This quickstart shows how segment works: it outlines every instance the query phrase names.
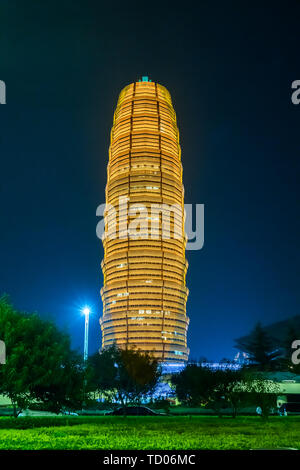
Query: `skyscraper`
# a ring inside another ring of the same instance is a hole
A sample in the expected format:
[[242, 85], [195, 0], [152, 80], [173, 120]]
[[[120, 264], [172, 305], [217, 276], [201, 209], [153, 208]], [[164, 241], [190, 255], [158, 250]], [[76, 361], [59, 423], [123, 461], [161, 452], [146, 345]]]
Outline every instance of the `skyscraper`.
[[[114, 115], [107, 172], [106, 205], [115, 208], [108, 211], [107, 221], [115, 219], [118, 232], [116, 237], [105, 236], [103, 240], [104, 256], [102, 263], [104, 283], [101, 293], [103, 304], [103, 315], [100, 321], [102, 332], [102, 347], [106, 347], [116, 342], [119, 347], [132, 346], [151, 353], [161, 361], [169, 363], [181, 363], [187, 361], [189, 351], [187, 347], [187, 331], [189, 320], [186, 314], [186, 304], [188, 292], [185, 282], [187, 267], [183, 218], [184, 190], [182, 182], [181, 152], [176, 117], [170, 95], [166, 88], [143, 77], [140, 81], [128, 85], [121, 91]], [[132, 212], [139, 215], [140, 231], [131, 236], [127, 229], [133, 219], [130, 208], [133, 204], [136, 209]], [[169, 206], [173, 206], [168, 216], [171, 223], [171, 237], [164, 228], [168, 219], [164, 218]], [[112, 232], [106, 225], [107, 232]]]

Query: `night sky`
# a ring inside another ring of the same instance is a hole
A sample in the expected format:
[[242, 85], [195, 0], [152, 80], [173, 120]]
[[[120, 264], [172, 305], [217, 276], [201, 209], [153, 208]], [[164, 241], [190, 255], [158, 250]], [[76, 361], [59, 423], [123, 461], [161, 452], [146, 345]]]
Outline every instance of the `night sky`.
[[114, 108], [121, 88], [145, 75], [169, 89], [177, 116], [181, 141], [186, 203], [205, 203], [205, 244], [203, 250], [186, 252], [189, 263], [187, 282], [190, 292], [187, 308], [190, 321], [188, 340], [192, 358], [203, 356], [214, 360], [234, 356], [234, 338], [247, 334], [259, 319], [264, 325], [299, 314], [299, 140], [300, 107], [291, 103], [291, 83], [300, 78], [299, 41], [300, 1], [245, 2], [217, 1], [182, 2], [179, 9], [174, 2], [102, 2], [98, 0], [72, 1], [0, 0], [0, 77], [7, 85], [7, 104], [0, 107], [1, 200], [0, 291], [8, 293], [16, 307], [28, 311], [37, 311], [45, 318], [51, 318], [70, 332], [73, 346], [82, 350], [84, 321], [79, 309], [88, 303], [93, 309], [90, 330], [90, 352], [100, 347], [100, 328], [98, 322], [102, 307], [99, 291], [102, 285], [101, 261], [103, 254], [101, 242], [96, 236], [96, 208], [104, 199], [109, 140]]

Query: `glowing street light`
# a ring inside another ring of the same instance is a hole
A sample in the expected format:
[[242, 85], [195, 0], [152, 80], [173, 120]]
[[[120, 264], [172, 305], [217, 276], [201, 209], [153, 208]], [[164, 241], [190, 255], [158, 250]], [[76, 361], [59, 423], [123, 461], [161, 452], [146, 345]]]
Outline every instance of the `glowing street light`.
[[88, 340], [89, 322], [89, 318], [90, 310], [87, 306], [82, 309], [82, 312], [85, 316], [85, 324], [84, 343], [84, 361], [85, 363], [88, 357]]

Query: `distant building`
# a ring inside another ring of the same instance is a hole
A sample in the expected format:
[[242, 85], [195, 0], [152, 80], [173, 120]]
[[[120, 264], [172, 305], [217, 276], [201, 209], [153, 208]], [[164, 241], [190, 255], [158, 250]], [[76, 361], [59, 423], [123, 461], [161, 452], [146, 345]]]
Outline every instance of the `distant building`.
[[300, 403], [300, 375], [294, 374], [290, 372], [265, 372], [264, 376], [266, 380], [270, 380], [275, 383], [278, 387], [277, 398], [277, 403], [278, 407], [285, 403]]
[[249, 364], [249, 356], [248, 354], [244, 352], [238, 351], [234, 359], [234, 363], [237, 364], [241, 365], [239, 366], [244, 366]]

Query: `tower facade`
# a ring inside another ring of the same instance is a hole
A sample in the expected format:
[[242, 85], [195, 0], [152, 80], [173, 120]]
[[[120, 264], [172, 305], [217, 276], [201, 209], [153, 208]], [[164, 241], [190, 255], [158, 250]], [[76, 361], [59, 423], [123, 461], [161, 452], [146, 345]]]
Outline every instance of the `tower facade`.
[[[189, 320], [186, 314], [186, 304], [188, 293], [185, 281], [187, 268], [185, 255], [184, 212], [184, 191], [182, 180], [181, 152], [175, 114], [170, 95], [166, 88], [143, 77], [142, 81], [130, 84], [121, 91], [114, 115], [107, 171], [106, 202], [106, 232], [103, 238], [104, 256], [102, 267], [104, 283], [101, 293], [103, 304], [103, 315], [100, 320], [102, 335], [102, 347], [107, 347], [116, 342], [119, 347], [134, 346], [139, 349], [150, 353], [164, 363], [182, 363], [188, 360], [187, 331]], [[113, 231], [109, 223], [114, 221], [117, 234], [112, 236]], [[168, 220], [171, 226], [169, 232], [167, 225]]]

